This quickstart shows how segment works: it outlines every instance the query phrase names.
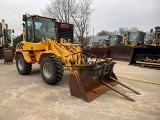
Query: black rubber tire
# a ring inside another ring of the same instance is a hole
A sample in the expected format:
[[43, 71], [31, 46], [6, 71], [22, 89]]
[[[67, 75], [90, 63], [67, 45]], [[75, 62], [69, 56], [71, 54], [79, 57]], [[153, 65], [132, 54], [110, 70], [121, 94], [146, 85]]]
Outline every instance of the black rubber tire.
[[40, 64], [40, 69], [41, 75], [42, 77], [45, 82], [46, 83], [50, 85], [52, 85], [56, 84], [60, 82], [63, 76], [64, 71], [63, 66], [59, 59], [54, 55], [50, 56], [47, 56], [43, 58]]
[[27, 63], [24, 59], [23, 55], [22, 54], [18, 54], [16, 57], [16, 65], [18, 72], [22, 75], [26, 75], [30, 74], [30, 73], [32, 69], [32, 64], [31, 63]]

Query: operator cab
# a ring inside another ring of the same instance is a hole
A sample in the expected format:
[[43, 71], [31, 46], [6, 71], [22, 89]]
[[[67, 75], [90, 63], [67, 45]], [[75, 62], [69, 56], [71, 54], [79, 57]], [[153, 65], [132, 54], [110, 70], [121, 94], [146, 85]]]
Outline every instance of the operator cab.
[[99, 42], [99, 46], [102, 46], [104, 44], [109, 45], [109, 40], [105, 39], [100, 39]]
[[122, 43], [122, 41], [123, 37], [119, 35], [111, 35], [113, 36], [109, 36], [110, 45], [111, 44], [117, 44], [115, 45], [120, 44]]
[[23, 27], [25, 28], [25, 35], [24, 39], [28, 42], [34, 42], [36, 43], [43, 40], [47, 37], [55, 40], [56, 38], [55, 24], [55, 20], [57, 19], [44, 17], [37, 15], [23, 15], [23, 20], [25, 23]]
[[139, 31], [137, 32], [129, 32], [128, 35], [128, 39], [130, 43], [134, 42], [135, 40], [139, 45], [143, 45], [144, 43], [144, 38], [146, 34], [147, 33]]
[[160, 26], [156, 26], [158, 27], [155, 27], [155, 38], [160, 39]]

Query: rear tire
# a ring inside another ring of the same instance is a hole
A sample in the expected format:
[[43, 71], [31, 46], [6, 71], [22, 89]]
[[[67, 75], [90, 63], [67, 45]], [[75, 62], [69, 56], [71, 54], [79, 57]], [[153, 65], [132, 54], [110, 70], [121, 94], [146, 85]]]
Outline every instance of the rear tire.
[[45, 82], [46, 83], [50, 85], [52, 85], [56, 84], [61, 81], [61, 80], [63, 76], [64, 70], [63, 71], [63, 66], [61, 62], [59, 60], [55, 55], [51, 56], [48, 56], [43, 58], [40, 65], [40, 69], [41, 75], [43, 79]]
[[30, 74], [30, 73], [32, 69], [32, 64], [31, 63], [27, 63], [24, 59], [23, 55], [22, 54], [18, 54], [16, 57], [16, 65], [18, 72], [22, 75], [26, 75]]

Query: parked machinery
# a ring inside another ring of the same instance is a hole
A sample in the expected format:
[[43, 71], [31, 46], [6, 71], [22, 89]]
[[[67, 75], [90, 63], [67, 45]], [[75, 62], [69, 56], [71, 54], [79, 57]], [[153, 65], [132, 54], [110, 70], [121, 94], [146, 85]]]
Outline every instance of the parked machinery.
[[92, 47], [90, 48], [107, 48], [107, 47], [109, 44], [109, 40], [105, 39], [100, 39], [99, 42], [96, 42], [92, 43]]
[[155, 27], [155, 28], [154, 32], [152, 28], [151, 30], [151, 34], [152, 33], [154, 37], [152, 41], [152, 44], [144, 44], [144, 46], [140, 47], [138, 47], [134, 48], [130, 61], [130, 64], [139, 64], [143, 66], [151, 66], [160, 67], [160, 27], [159, 26]]
[[104, 39], [100, 39], [98, 43], [97, 41], [97, 45], [95, 42], [89, 50], [82, 50], [85, 51], [86, 55], [89, 54], [87, 53], [97, 56], [95, 57], [103, 58], [105, 50], [108, 48], [109, 44], [109, 40]]
[[115, 46], [121, 44], [122, 44], [123, 37], [120, 35], [110, 35], [108, 38], [108, 40], [100, 40], [98, 43], [98, 45], [90, 48], [89, 53], [94, 55], [98, 57], [99, 58], [104, 58], [104, 55], [110, 46]]
[[145, 32], [140, 31], [136, 32], [128, 32], [127, 36], [126, 34], [125, 37], [124, 36], [123, 41], [121, 37], [122, 42], [121, 40], [119, 44], [112, 45], [114, 46], [110, 45], [106, 51], [105, 56], [103, 57], [107, 58], [105, 57], [110, 57], [116, 60], [129, 61], [133, 50], [136, 46], [140, 46], [143, 45], [144, 41]]
[[160, 46], [160, 26], [157, 26], [156, 25], [155, 30], [153, 34], [153, 29], [151, 29], [150, 33], [151, 31], [151, 34], [152, 32], [154, 37], [152, 42], [152, 46]]
[[3, 21], [0, 23], [0, 56], [4, 58], [4, 63], [8, 63], [12, 62], [13, 64], [13, 50], [14, 52], [13, 48], [13, 44], [12, 33], [14, 33], [14, 30], [8, 29], [8, 26], [5, 22], [5, 20], [1, 20]]
[[86, 56], [90, 56], [93, 55], [97, 57], [102, 58], [104, 54], [104, 52], [107, 48], [109, 44], [109, 40], [104, 39], [100, 39], [99, 42], [93, 42], [91, 46], [84, 46], [83, 48], [83, 52]]
[[5, 40], [6, 36], [5, 38], [4, 36], [6, 32], [5, 31], [8, 27], [8, 25], [6, 24], [4, 19], [2, 19], [2, 21], [0, 23], [0, 55], [3, 56], [3, 50], [6, 42]]
[[[138, 94], [141, 94], [134, 90], [129, 87], [118, 81], [113, 71], [113, 69], [115, 62], [110, 61], [106, 59], [99, 61], [95, 61], [90, 62], [84, 57], [82, 53], [82, 49], [80, 45], [76, 47], [69, 43], [65, 40], [71, 38], [66, 36], [68, 34], [72, 34], [68, 32], [70, 31], [61, 33], [61, 39], [57, 39], [57, 33], [55, 28], [56, 24], [56, 19], [52, 18], [49, 18], [37, 15], [31, 15], [27, 15], [23, 15], [23, 21], [25, 22], [24, 27], [25, 27], [24, 31], [24, 40], [17, 44], [15, 53], [16, 65], [18, 72], [22, 75], [27, 75], [31, 73], [33, 63], [37, 63], [40, 64], [40, 72], [43, 79], [46, 83], [51, 85], [56, 84], [60, 82], [63, 76], [64, 68], [70, 72], [69, 86], [71, 94], [76, 97], [80, 98], [86, 101], [90, 101], [102, 94], [108, 90], [111, 89], [115, 91], [133, 101], [135, 100], [114, 88], [115, 85], [120, 84]], [[62, 29], [69, 28], [71, 24], [59, 23]], [[64, 39], [62, 38], [65, 36], [67, 37]]]

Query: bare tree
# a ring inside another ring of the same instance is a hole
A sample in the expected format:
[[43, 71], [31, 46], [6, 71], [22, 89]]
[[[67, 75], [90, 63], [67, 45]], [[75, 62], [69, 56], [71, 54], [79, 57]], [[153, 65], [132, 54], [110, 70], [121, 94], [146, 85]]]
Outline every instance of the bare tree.
[[93, 11], [93, 9], [91, 9], [92, 0], [79, 0], [79, 2], [75, 8], [74, 13], [73, 11], [72, 16], [74, 23], [76, 30], [75, 28], [75, 33], [76, 35], [79, 39], [80, 43], [85, 44], [85, 40], [84, 37], [85, 31], [87, 34], [87, 30], [89, 27], [89, 22], [90, 18], [89, 20], [91, 14]]
[[111, 32], [110, 30], [109, 35], [118, 35], [118, 31], [116, 30], [112, 31]]
[[124, 27], [120, 27], [122, 28], [119, 28], [119, 34], [123, 36], [128, 33], [129, 29], [128, 31], [128, 28]]
[[109, 36], [111, 34], [107, 31], [103, 31], [105, 30], [102, 31], [97, 33], [97, 36]]
[[137, 32], [139, 29], [136, 27], [132, 27], [131, 30], [131, 32]]
[[113, 31], [114, 35], [118, 35], [118, 31], [116, 30]]
[[84, 44], [85, 39], [84, 35], [87, 34], [87, 30], [89, 26], [89, 21], [90, 16], [93, 11], [93, 9], [91, 9], [92, 0], [51, 0], [51, 3], [48, 5], [46, 5], [46, 8], [42, 10], [42, 14], [46, 16], [55, 17], [59, 20], [58, 21], [64, 22], [67, 23], [73, 23], [74, 25], [74, 29], [76, 37], [79, 39], [80, 43]]
[[76, 0], [51, 0], [50, 3], [51, 4], [46, 5], [46, 8], [42, 10], [42, 14], [46, 16], [52, 17], [56, 17], [58, 21], [64, 22], [66, 23], [70, 23], [71, 17], [71, 11], [72, 13], [74, 6], [75, 8]]

